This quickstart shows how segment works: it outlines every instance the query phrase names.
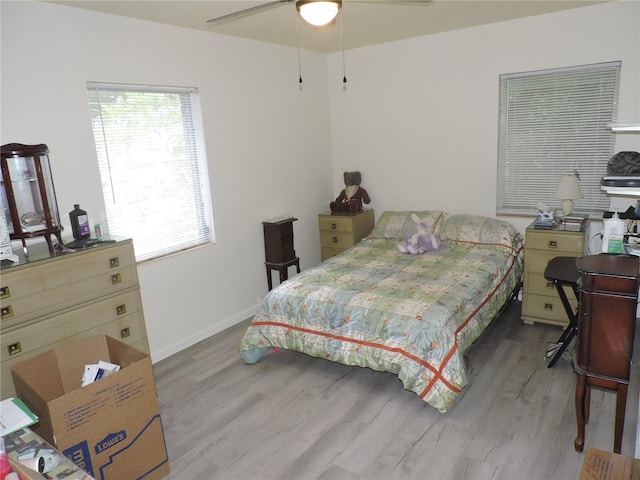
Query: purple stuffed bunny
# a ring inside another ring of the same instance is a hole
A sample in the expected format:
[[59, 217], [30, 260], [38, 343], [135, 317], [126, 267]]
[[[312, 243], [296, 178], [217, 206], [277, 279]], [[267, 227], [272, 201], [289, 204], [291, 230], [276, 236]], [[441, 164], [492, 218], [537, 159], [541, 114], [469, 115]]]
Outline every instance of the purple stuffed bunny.
[[441, 240], [437, 236], [433, 234], [431, 228], [426, 219], [422, 220], [413, 212], [411, 215], [412, 220], [417, 224], [417, 232], [413, 235], [397, 245], [398, 250], [403, 253], [412, 254], [421, 254], [427, 252], [440, 252], [445, 250], [449, 247]]

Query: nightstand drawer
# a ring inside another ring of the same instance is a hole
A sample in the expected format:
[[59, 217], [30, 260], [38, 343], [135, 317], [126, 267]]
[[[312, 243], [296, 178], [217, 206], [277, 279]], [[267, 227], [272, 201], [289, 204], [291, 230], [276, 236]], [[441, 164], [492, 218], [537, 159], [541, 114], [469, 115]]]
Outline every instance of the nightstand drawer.
[[[531, 294], [555, 297], [557, 297], [557, 291], [552, 281], [546, 279], [543, 274], [537, 273], [533, 273], [527, 272], [524, 277], [524, 281], [526, 285], [526, 291]], [[569, 287], [563, 287], [569, 301], [577, 304], [573, 290]]]
[[576, 234], [572, 232], [542, 231], [538, 232], [532, 231], [526, 231], [525, 248], [539, 250], [554, 252], [559, 252], [554, 256], [561, 256], [565, 252], [583, 252], [584, 248], [584, 234]]
[[[568, 317], [560, 299], [557, 295], [555, 297], [531, 294], [527, 294], [523, 299], [522, 310], [522, 316], [535, 317], [537, 322], [543, 319], [556, 324], [568, 325], [569, 321]], [[576, 301], [569, 301], [574, 311], [576, 307]]]
[[322, 230], [324, 231], [320, 231], [320, 243], [321, 247], [328, 247], [341, 249], [345, 249], [350, 247], [354, 245], [353, 237], [350, 232], [330, 231], [326, 231]]
[[577, 259], [580, 255], [575, 252], [558, 252], [526, 249], [524, 260], [526, 272], [533, 272], [543, 274], [549, 262], [554, 258], [558, 256], [576, 256]]
[[329, 258], [333, 257], [345, 251], [345, 249], [326, 247], [322, 246], [324, 247], [321, 247], [321, 251], [322, 259], [325, 260]]
[[353, 232], [353, 224], [352, 217], [326, 216], [319, 216], [319, 228], [321, 231], [344, 232]]

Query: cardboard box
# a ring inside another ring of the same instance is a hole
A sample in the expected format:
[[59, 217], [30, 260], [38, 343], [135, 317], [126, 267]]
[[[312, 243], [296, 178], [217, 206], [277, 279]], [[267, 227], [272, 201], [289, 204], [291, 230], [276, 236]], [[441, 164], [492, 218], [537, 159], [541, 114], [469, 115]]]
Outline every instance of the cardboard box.
[[[98, 335], [53, 349], [13, 366], [12, 375], [17, 397], [23, 400], [41, 420], [32, 429], [97, 480], [158, 479], [166, 475], [170, 470], [151, 363], [149, 355], [105, 335]], [[85, 364], [96, 364], [101, 359], [121, 366], [120, 371], [83, 387], [81, 383]]]
[[610, 452], [592, 448], [588, 448], [583, 463], [580, 475], [578, 480], [640, 480], [640, 459], [635, 459]]

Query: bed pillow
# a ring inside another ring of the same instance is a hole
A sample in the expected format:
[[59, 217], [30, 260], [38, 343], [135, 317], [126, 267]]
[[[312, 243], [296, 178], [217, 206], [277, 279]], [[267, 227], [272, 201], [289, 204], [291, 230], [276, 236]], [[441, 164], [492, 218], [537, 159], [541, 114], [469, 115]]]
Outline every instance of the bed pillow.
[[508, 222], [494, 218], [467, 214], [456, 214], [448, 217], [443, 221], [440, 232], [441, 239], [447, 240], [460, 241], [474, 243], [489, 243], [502, 245], [513, 247], [519, 242], [520, 234], [513, 225]]
[[446, 213], [442, 211], [429, 211], [386, 211], [382, 213], [370, 235], [370, 238], [403, 240], [410, 237], [416, 233], [416, 224], [410, 216], [414, 213], [421, 219], [427, 221], [431, 228], [434, 234], [438, 234], [442, 220]]

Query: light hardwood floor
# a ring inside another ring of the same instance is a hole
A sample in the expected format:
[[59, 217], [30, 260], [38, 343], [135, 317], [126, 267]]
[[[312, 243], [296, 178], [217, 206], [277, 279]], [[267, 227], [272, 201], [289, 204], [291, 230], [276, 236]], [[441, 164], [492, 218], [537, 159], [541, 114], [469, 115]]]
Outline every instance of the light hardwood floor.
[[[520, 303], [514, 302], [484, 338], [472, 356], [472, 381], [450, 411], [443, 415], [422, 401], [416, 394], [404, 390], [397, 376], [357, 367], [348, 367], [290, 351], [270, 352], [255, 365], [244, 365], [236, 350], [248, 320], [154, 365], [162, 418], [172, 471], [167, 480], [266, 479], [301, 479], [578, 479], [584, 455], [575, 451], [573, 445], [576, 429], [574, 402], [575, 377], [569, 363], [561, 359], [552, 369], [547, 368], [544, 357], [546, 343], [556, 341], [562, 329], [545, 325], [526, 326], [520, 320]], [[586, 429], [586, 446], [612, 450], [615, 394], [592, 389], [591, 419]], [[633, 456], [637, 424], [639, 369], [634, 365], [634, 379], [630, 390], [622, 454]]]

